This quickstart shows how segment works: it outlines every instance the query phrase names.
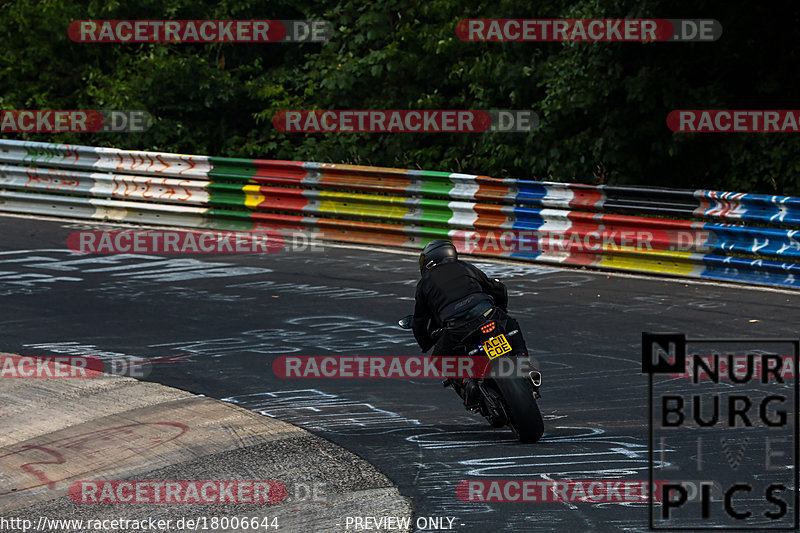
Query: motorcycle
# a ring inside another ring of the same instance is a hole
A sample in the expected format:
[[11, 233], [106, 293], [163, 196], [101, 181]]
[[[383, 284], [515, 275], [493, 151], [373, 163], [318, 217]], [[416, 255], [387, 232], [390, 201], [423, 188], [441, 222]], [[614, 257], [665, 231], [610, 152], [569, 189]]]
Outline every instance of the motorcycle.
[[[478, 405], [470, 410], [484, 416], [492, 427], [497, 428], [509, 426], [517, 438], [524, 443], [533, 443], [539, 440], [544, 431], [544, 422], [536, 400], [541, 397], [539, 390], [542, 380], [541, 373], [532, 366], [525, 356], [520, 356], [514, 346], [514, 336], [520, 334], [519, 330], [507, 331], [505, 320], [501, 319], [496, 310], [492, 308], [470, 326], [470, 332], [461, 340], [468, 356], [486, 357], [489, 370], [483, 377], [476, 377], [479, 398]], [[447, 378], [443, 383], [444, 387], [451, 386], [463, 399], [463, 392], [457, 380]], [[408, 315], [397, 321], [400, 327], [407, 330], [412, 328], [413, 315]], [[431, 333], [435, 340], [443, 333], [443, 329], [438, 329]], [[509, 367], [516, 369], [512, 376], [502, 370]]]

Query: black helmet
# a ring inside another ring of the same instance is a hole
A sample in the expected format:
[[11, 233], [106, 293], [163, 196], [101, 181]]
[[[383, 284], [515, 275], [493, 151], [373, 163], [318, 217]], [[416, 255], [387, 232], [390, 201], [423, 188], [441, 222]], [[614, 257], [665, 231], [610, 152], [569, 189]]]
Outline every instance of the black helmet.
[[420, 273], [422, 274], [428, 269], [440, 263], [445, 260], [450, 259], [454, 260], [458, 258], [456, 249], [451, 242], [443, 240], [435, 240], [427, 244], [424, 248], [419, 257]]

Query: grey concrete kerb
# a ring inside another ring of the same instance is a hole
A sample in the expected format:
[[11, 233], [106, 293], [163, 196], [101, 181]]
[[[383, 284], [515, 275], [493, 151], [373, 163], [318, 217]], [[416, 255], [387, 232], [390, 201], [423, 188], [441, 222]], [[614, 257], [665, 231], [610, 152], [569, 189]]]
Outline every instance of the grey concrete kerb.
[[[412, 503], [374, 466], [346, 450], [293, 425], [202, 396], [156, 384], [105, 374], [93, 379], [46, 378], [42, 379], [0, 379], [0, 516], [6, 518], [21, 517], [36, 521], [41, 516], [66, 519], [141, 519], [151, 517], [176, 520], [181, 517], [276, 517], [281, 531], [345, 531], [346, 516], [412, 517]], [[280, 503], [170, 503], [76, 503], [69, 497], [69, 486], [76, 481], [102, 481], [107, 480], [140, 480], [163, 481], [186, 480], [275, 480], [286, 486], [286, 496]]]

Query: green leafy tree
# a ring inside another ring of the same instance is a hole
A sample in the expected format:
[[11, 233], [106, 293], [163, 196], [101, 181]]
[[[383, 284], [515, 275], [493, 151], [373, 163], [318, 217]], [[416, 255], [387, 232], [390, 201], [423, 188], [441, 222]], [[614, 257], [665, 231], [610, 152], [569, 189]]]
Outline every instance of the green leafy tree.
[[[142, 0], [137, 2], [61, 1], [16, 2], [0, 0], [0, 108], [5, 109], [145, 109], [156, 118], [152, 129], [138, 134], [25, 134], [17, 138], [202, 154], [380, 165], [562, 181], [716, 189], [800, 195], [800, 135], [788, 133], [750, 134], [673, 133], [666, 126], [666, 116], [675, 109], [794, 109], [800, 80], [794, 32], [800, 22], [800, 7], [792, 3], [742, 3], [723, 1], [543, 0], [532, 6], [528, 1], [386, 0], [368, 3], [357, 0], [275, 1]], [[88, 44], [69, 41], [66, 30], [70, 21], [84, 19], [216, 19], [324, 19], [334, 24], [334, 39], [322, 44]], [[723, 25], [723, 37], [714, 43], [529, 43], [459, 41], [454, 28], [464, 18], [627, 18], [715, 18]], [[529, 109], [537, 113], [542, 124], [535, 132], [510, 134], [364, 133], [311, 134], [279, 132], [271, 123], [274, 112], [289, 109]]]

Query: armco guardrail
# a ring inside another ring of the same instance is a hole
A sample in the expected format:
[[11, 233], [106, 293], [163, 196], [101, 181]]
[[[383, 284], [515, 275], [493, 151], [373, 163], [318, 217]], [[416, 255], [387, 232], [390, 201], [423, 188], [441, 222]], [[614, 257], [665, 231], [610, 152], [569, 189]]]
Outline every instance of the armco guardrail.
[[428, 239], [451, 238], [462, 251], [564, 264], [793, 287], [800, 287], [800, 241], [797, 226], [800, 219], [800, 198], [706, 191], [582, 185], [495, 178], [454, 173], [301, 162], [207, 157], [7, 140], [0, 140], [0, 211], [188, 227], [249, 231], [278, 230], [302, 231], [323, 239], [420, 248]]

